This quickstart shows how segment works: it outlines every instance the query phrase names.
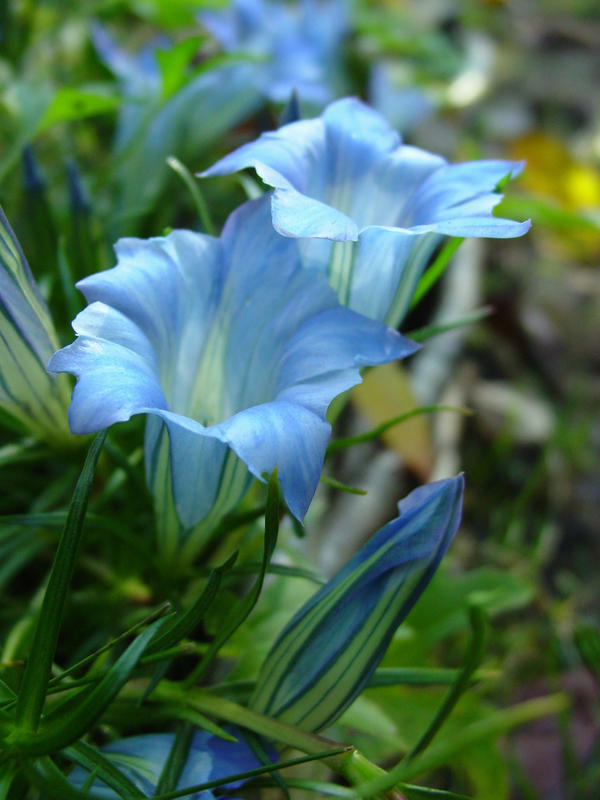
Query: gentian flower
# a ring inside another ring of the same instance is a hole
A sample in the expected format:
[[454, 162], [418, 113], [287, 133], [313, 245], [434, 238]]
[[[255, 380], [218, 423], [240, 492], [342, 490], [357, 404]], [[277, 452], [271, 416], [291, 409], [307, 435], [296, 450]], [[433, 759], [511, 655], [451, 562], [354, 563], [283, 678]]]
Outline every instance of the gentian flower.
[[115, 213], [122, 227], [124, 218], [130, 219], [149, 211], [164, 187], [170, 172], [165, 160], [170, 154], [185, 160], [194, 158], [226, 131], [257, 109], [262, 104], [262, 93], [252, 85], [255, 64], [241, 62], [231, 63], [200, 72], [169, 97], [163, 97], [163, 82], [157, 54], [169, 45], [162, 39], [136, 53], [129, 53], [121, 48], [103, 27], [96, 25], [92, 28], [93, 42], [101, 59], [119, 80], [124, 98], [118, 117], [114, 146], [117, 155], [124, 156], [119, 161], [115, 176], [118, 192], [118, 200]]
[[[70, 429], [77, 434], [96, 431], [141, 412], [153, 415], [166, 424], [170, 440], [172, 483], [177, 514], [186, 529], [205, 519], [215, 504], [224, 514], [240, 501], [250, 481], [246, 468], [258, 479], [277, 468], [284, 496], [293, 515], [303, 518], [317, 485], [330, 430], [324, 416], [331, 399], [360, 381], [359, 368], [405, 357], [417, 346], [388, 328], [342, 307], [322, 275], [301, 268], [296, 241], [279, 236], [272, 228], [268, 196], [242, 205], [230, 216], [220, 239], [184, 230], [148, 240], [125, 239], [116, 243], [117, 267], [86, 278], [77, 284], [90, 304], [74, 320], [77, 341], [53, 355], [48, 369], [73, 373], [78, 378], [69, 412]], [[150, 486], [156, 466], [152, 447], [146, 447], [146, 467]], [[154, 429], [150, 435], [155, 443], [159, 433]]]
[[374, 319], [385, 320], [396, 328], [404, 315], [421, 272], [441, 236], [507, 238], [524, 234], [531, 225], [492, 216], [492, 209], [502, 197], [495, 189], [502, 179], [521, 170], [522, 164], [498, 160], [479, 161], [450, 165], [441, 157], [401, 143], [399, 136], [379, 114], [355, 98], [346, 98], [330, 104], [319, 118], [294, 122], [261, 136], [220, 160], [201, 175], [206, 176], [226, 174], [252, 166], [265, 183], [276, 189], [272, 195], [272, 218], [275, 229], [284, 236], [301, 238], [304, 265], [325, 269], [343, 304]]
[[315, 731], [333, 723], [362, 691], [382, 658], [398, 626], [405, 618], [428, 584], [445, 553], [460, 523], [464, 482], [462, 475], [418, 488], [398, 504], [399, 516], [376, 533], [350, 561], [298, 611], [279, 636], [264, 662], [250, 706], [255, 710], [309, 731]]
[[[255, 755], [241, 737], [235, 742], [217, 737], [202, 730], [195, 730], [187, 761], [178, 782], [177, 789], [182, 790], [193, 786], [251, 770], [261, 766]], [[154, 796], [160, 776], [174, 742], [174, 734], [160, 733], [128, 737], [114, 742], [103, 748], [103, 753], [145, 796]], [[240, 787], [244, 781], [239, 780], [225, 785], [219, 789], [205, 790], [184, 795], [189, 800], [216, 800], [225, 796], [231, 798], [230, 790]], [[91, 797], [109, 800], [119, 796], [99, 779], [95, 779], [89, 791]], [[81, 767], [75, 767], [68, 779], [78, 788], [82, 787], [89, 778], [89, 773]], [[221, 794], [223, 789], [229, 792], [225, 795]]]
[[68, 384], [62, 376], [57, 378], [48, 374], [44, 366], [58, 345], [58, 339], [47, 307], [36, 284], [21, 248], [2, 210], [0, 208], [0, 413], [40, 438], [62, 445], [70, 438], [67, 424]]
[[201, 12], [199, 19], [227, 52], [246, 52], [257, 56], [251, 79], [253, 84], [267, 98], [276, 102], [286, 102], [295, 89], [302, 101], [321, 106], [337, 94], [339, 53], [342, 40], [348, 29], [348, 0], [299, 0], [295, 3], [267, 0], [234, 0], [227, 9]]

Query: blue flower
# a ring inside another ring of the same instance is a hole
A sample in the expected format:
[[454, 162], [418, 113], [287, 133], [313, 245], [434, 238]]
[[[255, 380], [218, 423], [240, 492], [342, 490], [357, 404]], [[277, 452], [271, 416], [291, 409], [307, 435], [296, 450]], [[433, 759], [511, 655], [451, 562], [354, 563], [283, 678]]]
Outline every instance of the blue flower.
[[382, 658], [398, 626], [405, 618], [428, 584], [445, 553], [460, 523], [464, 482], [462, 475], [418, 488], [399, 503], [399, 516], [376, 533], [339, 573], [299, 610], [280, 635], [265, 660], [250, 705], [254, 710], [309, 731], [315, 731], [333, 723], [362, 691]]
[[501, 180], [520, 171], [522, 164], [497, 160], [479, 161], [450, 165], [441, 157], [401, 143], [399, 136], [379, 114], [356, 99], [348, 98], [332, 103], [319, 118], [291, 123], [237, 149], [204, 172], [204, 176], [226, 174], [252, 166], [265, 183], [276, 189], [272, 195], [272, 218], [275, 229], [284, 236], [302, 238], [301, 248], [305, 265], [325, 269], [342, 303], [370, 317], [386, 321], [394, 327], [401, 321], [423, 268], [441, 236], [506, 238], [522, 235], [531, 225], [492, 216], [492, 210], [502, 197], [495, 189]]
[[[197, 730], [194, 734], [187, 761], [178, 782], [177, 790], [183, 789], [261, 767], [260, 763], [241, 737], [235, 742], [219, 738], [202, 730]], [[161, 773], [174, 742], [174, 734], [161, 733], [141, 735], [118, 740], [103, 748], [103, 754], [141, 791], [147, 796], [154, 796]], [[218, 789], [206, 790], [184, 796], [190, 800], [211, 800], [222, 797], [222, 789], [235, 789], [245, 782], [237, 780]], [[91, 797], [109, 800], [119, 796], [97, 778], [89, 791]], [[76, 767], [68, 778], [76, 787], [81, 788], [90, 776], [86, 770]]]
[[286, 102], [294, 89], [298, 92], [300, 99], [321, 106], [335, 96], [340, 45], [348, 27], [348, 0], [300, 0], [296, 3], [274, 2], [267, 0], [234, 0], [227, 9], [201, 12], [200, 20], [227, 52], [238, 51], [247, 52], [262, 59], [254, 65], [253, 84], [268, 98], [276, 102]]
[[58, 378], [48, 375], [45, 366], [49, 358], [58, 345], [58, 339], [47, 307], [36, 284], [20, 246], [3, 212], [0, 207], [0, 412], [22, 428], [45, 440], [63, 445], [70, 437], [67, 425], [68, 385], [63, 377]]
[[92, 28], [93, 42], [101, 59], [120, 81], [124, 98], [118, 117], [114, 148], [120, 159], [114, 176], [118, 190], [118, 201], [115, 207], [115, 217], [131, 219], [149, 210], [162, 190], [169, 175], [166, 159], [171, 154], [183, 159], [194, 158], [231, 127], [257, 109], [262, 101], [262, 94], [253, 87], [252, 78], [256, 64], [236, 62], [204, 70], [192, 77], [177, 91], [169, 97], [163, 97], [163, 82], [157, 54], [169, 45], [161, 39], [135, 53], [124, 51], [103, 27], [96, 25]]
[[[220, 239], [187, 231], [176, 231], [163, 238], [120, 240], [116, 246], [118, 266], [77, 283], [90, 305], [73, 320], [77, 341], [53, 355], [48, 369], [70, 372], [78, 377], [69, 412], [70, 429], [77, 434], [96, 431], [140, 413], [153, 414], [167, 425], [170, 441], [173, 492], [178, 516], [186, 528], [206, 518], [216, 503], [223, 514], [235, 506], [249, 485], [246, 467], [257, 479], [277, 468], [283, 494], [293, 515], [303, 518], [318, 482], [330, 428], [324, 417], [331, 399], [360, 381], [359, 367], [400, 359], [415, 351], [416, 345], [382, 325], [341, 307], [323, 276], [300, 267], [297, 243], [276, 234], [270, 220], [269, 199], [264, 197], [239, 207], [230, 217]], [[153, 447], [146, 447], [146, 468], [152, 486]]]

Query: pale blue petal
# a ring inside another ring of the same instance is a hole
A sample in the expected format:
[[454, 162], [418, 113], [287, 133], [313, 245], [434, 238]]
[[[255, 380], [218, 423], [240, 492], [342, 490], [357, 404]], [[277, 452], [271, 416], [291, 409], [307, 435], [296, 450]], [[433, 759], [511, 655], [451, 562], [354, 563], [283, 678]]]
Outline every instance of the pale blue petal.
[[524, 235], [531, 227], [531, 220], [520, 222], [493, 216], [491, 217], [457, 217], [456, 219], [415, 226], [410, 229], [416, 234], [431, 232], [459, 237], [498, 238], [512, 238]]
[[[227, 470], [229, 448], [217, 436], [213, 436], [213, 429], [182, 415], [159, 409], [146, 409], [166, 421], [169, 434], [173, 493], [177, 514], [185, 529], [189, 529], [207, 517], [219, 499], [220, 493], [226, 493], [227, 497], [219, 501], [223, 514], [229, 512], [239, 503], [248, 488], [250, 481], [247, 471], [242, 464], [231, 464]], [[222, 484], [226, 478], [227, 486]]]
[[415, 236], [409, 231], [392, 228], [370, 226], [362, 231], [359, 238], [348, 305], [352, 309], [373, 319], [385, 319], [401, 279], [405, 265], [415, 242]]
[[436, 221], [445, 210], [454, 208], [458, 217], [462, 216], [460, 207], [463, 203], [471, 201], [481, 195], [494, 194], [499, 202], [502, 194], [496, 193], [497, 184], [510, 174], [515, 177], [522, 171], [523, 163], [498, 160], [486, 160], [447, 165], [434, 173], [421, 186], [413, 199], [410, 223], [403, 223], [417, 226]]
[[[258, 760], [237, 730], [232, 730], [240, 738], [235, 742], [221, 739], [199, 729], [194, 734], [188, 756], [177, 785], [177, 790], [181, 791], [188, 787], [227, 777], [228, 775], [248, 771], [261, 765]], [[157, 784], [174, 742], [174, 733], [157, 733], [128, 737], [111, 743], [101, 750], [122, 773], [127, 777], [147, 796], [154, 796]], [[206, 790], [184, 796], [190, 800], [210, 800], [215, 797], [220, 797], [223, 789], [240, 787], [246, 781], [238, 780], [212, 791]], [[93, 782], [90, 796], [109, 799], [116, 798], [116, 794], [98, 779]], [[69, 775], [70, 782], [80, 788], [89, 776], [89, 772], [77, 766]], [[270, 756], [276, 760], [274, 751]]]
[[74, 343], [55, 353], [48, 364], [48, 369], [53, 372], [68, 372], [78, 377], [69, 410], [69, 425], [73, 433], [86, 434], [100, 430], [118, 422], [127, 420], [134, 414], [143, 412], [152, 407], [166, 408], [166, 402], [156, 371], [142, 356], [121, 345], [102, 339], [79, 336]]
[[[283, 350], [279, 375], [276, 387], [277, 396], [294, 400], [295, 384], [302, 384], [302, 392], [315, 379], [323, 394], [310, 405], [317, 413], [324, 414], [332, 398], [338, 393], [360, 382], [360, 368], [367, 365], [373, 365], [407, 357], [419, 349], [417, 345], [382, 324], [342, 307], [337, 307], [311, 318], [290, 338]], [[327, 393], [322, 379], [327, 376], [336, 381], [336, 392]], [[344, 370], [346, 385], [340, 389], [339, 376], [333, 373]]]
[[431, 115], [434, 109], [434, 105], [424, 91], [420, 88], [396, 85], [394, 81], [393, 70], [394, 64], [378, 61], [371, 66], [369, 81], [369, 99], [374, 108], [379, 112], [398, 130], [403, 134], [409, 131]]
[[256, 477], [262, 479], [277, 467], [279, 479], [286, 502], [292, 514], [298, 519], [303, 519], [319, 482], [325, 451], [331, 430], [330, 425], [307, 408], [287, 401], [279, 400], [246, 409], [220, 424], [207, 429], [207, 434], [217, 437], [228, 444], [247, 465], [251, 473]]
[[355, 222], [344, 213], [325, 203], [290, 189], [277, 189], [274, 194], [272, 200], [272, 216], [274, 228], [281, 234], [290, 237], [312, 237], [340, 241], [355, 241], [358, 237], [358, 228]]
[[356, 98], [350, 97], [338, 100], [329, 105], [321, 116], [327, 128], [330, 140], [338, 145], [340, 141], [359, 144], [369, 150], [383, 154], [396, 148], [400, 143], [400, 136], [380, 114]]
[[207, 170], [201, 173], [202, 177], [230, 174], [249, 167], [254, 168], [265, 183], [276, 188], [292, 188], [302, 192], [316, 169], [317, 173], [326, 159], [326, 142], [325, 127], [320, 119], [298, 121], [284, 126], [277, 131], [264, 133], [255, 141], [244, 145], [217, 162]]
[[360, 222], [361, 231], [370, 225], [404, 227], [404, 219], [410, 214], [415, 194], [426, 179], [446, 164], [443, 158], [416, 147], [402, 145], [376, 162], [356, 187], [356, 192], [353, 201], [353, 218]]

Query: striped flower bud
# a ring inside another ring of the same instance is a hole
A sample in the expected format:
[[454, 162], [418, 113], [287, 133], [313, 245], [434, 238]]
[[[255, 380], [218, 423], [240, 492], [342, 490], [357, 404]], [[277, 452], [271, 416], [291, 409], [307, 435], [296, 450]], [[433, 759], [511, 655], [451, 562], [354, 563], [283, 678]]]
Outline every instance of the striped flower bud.
[[27, 430], [38, 438], [62, 445], [70, 438], [67, 425], [67, 411], [69, 391], [68, 380], [63, 376], [50, 376], [46, 370], [46, 363], [59, 344], [49, 311], [30, 270], [20, 246], [4, 214], [0, 207], [0, 416], [15, 423], [19, 429]]
[[398, 504], [399, 516], [377, 532], [340, 572], [300, 609], [280, 635], [263, 664], [251, 705], [254, 710], [309, 731], [317, 731], [333, 723], [362, 691], [381, 660], [396, 630], [426, 587], [445, 553], [460, 523], [464, 485], [463, 476], [458, 476], [418, 488]]

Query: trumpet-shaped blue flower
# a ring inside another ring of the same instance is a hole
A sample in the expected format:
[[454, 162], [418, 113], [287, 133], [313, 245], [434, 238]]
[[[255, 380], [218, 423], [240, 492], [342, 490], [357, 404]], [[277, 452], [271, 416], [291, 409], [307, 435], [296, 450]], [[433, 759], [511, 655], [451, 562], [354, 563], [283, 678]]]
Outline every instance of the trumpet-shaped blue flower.
[[[163, 238], [120, 240], [116, 246], [118, 266], [77, 283], [90, 305], [76, 317], [73, 326], [79, 338], [51, 358], [50, 370], [72, 372], [78, 378], [68, 416], [73, 433], [93, 432], [139, 413], [153, 414], [165, 423], [169, 433], [173, 492], [178, 516], [186, 528], [204, 520], [217, 501], [223, 514], [236, 504], [248, 486], [247, 470], [231, 453], [235, 453], [258, 479], [277, 468], [284, 496], [293, 515], [303, 518], [317, 485], [330, 429], [324, 415], [332, 398], [360, 381], [359, 367], [406, 357], [417, 347], [387, 327], [342, 307], [321, 274], [301, 268], [296, 241], [279, 236], [272, 227], [267, 196], [239, 207], [230, 217], [220, 239], [187, 231], [176, 231]], [[154, 469], [151, 447], [146, 449], [146, 467], [150, 478]]]
[[348, 27], [348, 0], [299, 0], [294, 3], [269, 0], [234, 0], [227, 9], [201, 12], [200, 20], [219, 42], [224, 50], [248, 52], [258, 57], [252, 78], [253, 84], [267, 97], [276, 102], [286, 102], [294, 89], [302, 100], [321, 106], [334, 96], [340, 45]]
[[41, 295], [18, 242], [2, 210], [0, 208], [0, 411], [38, 437], [63, 444], [69, 437], [67, 423], [68, 387], [63, 379], [48, 375], [45, 366], [50, 356], [58, 345], [58, 339], [47, 307]]
[[251, 703], [253, 709], [309, 731], [318, 730], [334, 722], [361, 692], [384, 655], [394, 633], [425, 589], [446, 551], [460, 523], [464, 482], [462, 475], [418, 488], [398, 504], [399, 516], [376, 533], [342, 570], [299, 610], [280, 635], [264, 662]]
[[275, 229], [284, 236], [301, 238], [304, 264], [327, 269], [330, 281], [344, 304], [374, 319], [385, 319], [396, 327], [405, 312], [419, 276], [441, 235], [465, 237], [516, 237], [526, 232], [531, 225], [492, 216], [492, 210], [502, 197], [496, 189], [502, 179], [521, 170], [521, 164], [498, 160], [478, 161], [450, 165], [441, 157], [401, 143], [399, 136], [379, 114], [355, 98], [346, 98], [330, 104], [319, 118], [294, 122], [262, 135], [219, 161], [202, 175], [206, 176], [225, 174], [252, 166], [265, 183], [275, 188], [272, 198], [272, 218]]
[[[194, 734], [187, 760], [176, 788], [181, 790], [260, 767], [260, 763], [242, 738], [235, 742], [223, 739], [198, 729]], [[103, 749], [103, 753], [145, 796], [154, 796], [160, 776], [174, 742], [174, 734], [160, 733], [130, 737], [115, 741]], [[96, 779], [89, 790], [90, 797], [109, 800], [119, 796], [100, 780]], [[183, 795], [190, 800], [213, 800], [224, 796], [220, 788]], [[70, 781], [79, 788], [85, 784], [90, 774], [78, 766], [69, 777]], [[221, 787], [228, 790], [227, 797], [231, 797], [230, 791], [240, 786], [244, 782], [238, 780]]]

